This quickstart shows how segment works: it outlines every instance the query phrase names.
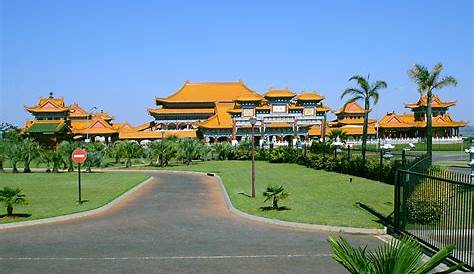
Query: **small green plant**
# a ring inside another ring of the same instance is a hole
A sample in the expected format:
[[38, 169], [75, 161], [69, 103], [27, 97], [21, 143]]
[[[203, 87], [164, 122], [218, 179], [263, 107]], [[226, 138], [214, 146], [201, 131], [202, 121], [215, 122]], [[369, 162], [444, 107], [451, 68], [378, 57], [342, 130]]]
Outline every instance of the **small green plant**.
[[[350, 273], [357, 274], [424, 274], [429, 273], [446, 259], [454, 249], [454, 245], [448, 245], [435, 254], [427, 262], [422, 262], [423, 254], [422, 247], [413, 237], [405, 236], [398, 240], [393, 240], [387, 243], [373, 251], [366, 251], [367, 247], [353, 247], [346, 240], [341, 237], [337, 240], [331, 237], [328, 240], [333, 252], [333, 258], [347, 269]], [[442, 272], [436, 273], [451, 273], [463, 267], [463, 264], [457, 264]]]
[[19, 188], [14, 189], [9, 187], [4, 187], [4, 188], [0, 190], [0, 203], [1, 203], [6, 207], [7, 211], [7, 216], [12, 216], [13, 214], [13, 206], [15, 205], [22, 204], [26, 204], [25, 194], [22, 194], [22, 190]]
[[281, 209], [278, 205], [278, 201], [288, 198], [289, 194], [289, 193], [285, 191], [284, 186], [267, 186], [266, 191], [263, 192], [263, 196], [265, 197], [264, 203], [270, 200], [272, 201], [272, 205], [271, 209], [273, 209], [277, 210]]

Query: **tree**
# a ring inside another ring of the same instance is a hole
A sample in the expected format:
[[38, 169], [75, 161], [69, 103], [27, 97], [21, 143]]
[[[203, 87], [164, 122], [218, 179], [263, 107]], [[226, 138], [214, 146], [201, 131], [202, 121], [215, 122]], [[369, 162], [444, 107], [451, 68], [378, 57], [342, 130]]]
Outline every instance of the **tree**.
[[67, 141], [62, 141], [59, 145], [58, 147], [60, 152], [62, 152], [64, 158], [67, 164], [68, 173], [74, 171], [74, 166], [71, 155], [74, 150], [80, 146], [76, 143]]
[[4, 171], [3, 163], [4, 161], [7, 157], [7, 143], [6, 139], [4, 139], [0, 137], [0, 172], [3, 173]]
[[42, 150], [41, 155], [41, 161], [47, 164], [47, 173], [50, 169], [50, 165], [52, 164], [52, 172], [55, 173], [59, 173], [59, 167], [63, 164], [65, 163], [64, 158], [64, 152], [58, 148], [56, 149], [48, 149]]
[[178, 143], [178, 147], [177, 158], [187, 165], [189, 165], [192, 161], [194, 159], [200, 156], [199, 153], [199, 149], [200, 141], [195, 139], [187, 138], [183, 139], [181, 139]]
[[23, 204], [27, 204], [26, 203], [25, 195], [21, 193], [23, 191], [19, 188], [14, 189], [9, 187], [4, 187], [4, 188], [0, 190], [0, 203], [1, 203], [6, 207], [7, 211], [7, 216], [12, 216], [13, 214], [13, 205]]
[[131, 167], [133, 158], [142, 156], [143, 151], [143, 147], [139, 144], [137, 142], [131, 141], [121, 141], [123, 142], [119, 142], [119, 149], [121, 157], [125, 158], [126, 160], [125, 167], [127, 168]]
[[426, 115], [426, 133], [427, 153], [431, 160], [432, 154], [432, 104], [433, 90], [442, 88], [448, 86], [457, 86], [457, 81], [454, 77], [450, 76], [446, 76], [442, 77], [440, 75], [443, 69], [443, 65], [439, 63], [434, 66], [432, 71], [430, 72], [427, 67], [417, 64], [416, 63], [413, 67], [408, 73], [410, 77], [418, 86], [418, 90], [421, 96], [426, 95], [427, 100]]
[[[357, 274], [421, 274], [430, 273], [433, 269], [444, 261], [454, 249], [454, 245], [448, 245], [434, 255], [427, 262], [422, 262], [423, 255], [422, 248], [416, 240], [409, 236], [405, 236], [399, 240], [393, 240], [378, 248], [374, 251], [366, 252], [366, 247], [362, 248], [361, 247], [353, 248], [347, 241], [342, 238], [337, 240], [331, 237], [328, 240], [333, 252], [333, 258], [347, 269], [350, 273]], [[459, 264], [449, 268], [449, 269], [439, 273], [450, 273], [462, 268], [463, 264]]]
[[346, 141], [348, 137], [347, 136], [345, 132], [340, 129], [334, 129], [328, 134], [328, 138], [333, 141], [335, 141], [339, 136], [339, 140], [342, 142]]
[[362, 139], [362, 160], [365, 165], [366, 153], [367, 136], [368, 128], [368, 116], [371, 111], [371, 101], [373, 101], [373, 105], [377, 105], [379, 98], [379, 90], [387, 87], [387, 83], [379, 80], [374, 83], [369, 83], [370, 75], [366, 78], [359, 76], [352, 76], [348, 81], [355, 81], [359, 87], [352, 87], [345, 89], [341, 95], [341, 99], [345, 97], [350, 95], [351, 97], [347, 103], [354, 102], [354, 101], [363, 100], [364, 104], [364, 119]]
[[290, 193], [285, 192], [285, 190], [283, 186], [267, 186], [266, 191], [263, 192], [263, 196], [265, 197], [264, 203], [265, 202], [272, 200], [272, 208], [277, 210], [279, 209], [278, 202], [287, 198], [288, 198], [289, 194]]
[[176, 138], [166, 138], [160, 141], [154, 141], [147, 144], [146, 150], [148, 151], [147, 154], [148, 159], [151, 161], [151, 164], [158, 164], [162, 167], [167, 166], [170, 160], [175, 156], [176, 152]]
[[87, 152], [87, 158], [84, 164], [86, 167], [86, 172], [92, 172], [91, 167], [96, 166], [94, 167], [98, 167], [101, 166], [102, 160], [105, 153], [106, 147], [103, 143], [99, 142], [91, 142], [86, 145], [85, 149]]
[[24, 164], [24, 168], [23, 172], [25, 173], [29, 173], [31, 172], [30, 165], [32, 161], [38, 157], [39, 157], [40, 153], [40, 149], [39, 144], [35, 142], [28, 138], [25, 138], [20, 144], [19, 142], [19, 147], [20, 159], [22, 160]]
[[232, 145], [228, 142], [222, 142], [213, 145], [213, 149], [217, 154], [219, 160], [228, 160], [232, 153]]
[[7, 157], [10, 161], [12, 166], [12, 172], [14, 173], [18, 173], [17, 163], [21, 160], [21, 144], [18, 142], [11, 140], [7, 142], [7, 147], [6, 154], [7, 152]]

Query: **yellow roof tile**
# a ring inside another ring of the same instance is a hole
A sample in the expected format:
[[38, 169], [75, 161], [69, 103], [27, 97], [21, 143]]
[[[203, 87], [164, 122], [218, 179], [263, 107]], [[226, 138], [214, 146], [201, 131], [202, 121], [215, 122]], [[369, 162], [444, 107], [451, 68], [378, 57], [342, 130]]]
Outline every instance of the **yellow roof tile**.
[[[434, 95], [432, 99], [432, 108], [447, 108], [455, 105], [457, 103], [455, 102], [449, 102], [443, 101], [436, 95]], [[427, 105], [427, 96], [424, 96], [420, 98], [417, 103], [411, 103], [405, 104], [405, 107], [412, 109], [415, 109], [421, 107], [426, 107]]]
[[149, 113], [152, 114], [214, 114], [214, 108], [159, 108], [155, 109], [148, 109]]
[[319, 93], [313, 92], [305, 92], [303, 91], [297, 98], [297, 100], [302, 101], [320, 101], [324, 99], [325, 99], [325, 97], [318, 94]]
[[364, 108], [363, 108], [356, 102], [354, 101], [346, 103], [341, 109], [340, 109], [334, 112], [334, 114], [338, 115], [339, 114], [364, 114], [365, 112]]
[[264, 97], [269, 98], [293, 98], [297, 94], [292, 91], [291, 91], [287, 88], [285, 89], [278, 90], [276, 89], [269, 89], [264, 95]]
[[232, 118], [229, 113], [229, 111], [233, 109], [234, 105], [234, 103], [225, 103], [220, 102], [216, 103], [216, 110], [215, 112], [216, 114], [212, 116], [207, 120], [203, 122], [198, 124], [199, 127], [208, 128], [219, 129], [217, 128], [224, 129], [228, 129], [233, 127], [233, 122]]
[[156, 98], [157, 104], [175, 102], [177, 103], [182, 102], [207, 102], [228, 101], [232, 101], [241, 96], [251, 96], [254, 92], [246, 86], [242, 81], [238, 82], [213, 82], [191, 83], [186, 81], [182, 87], [175, 93], [165, 98]]

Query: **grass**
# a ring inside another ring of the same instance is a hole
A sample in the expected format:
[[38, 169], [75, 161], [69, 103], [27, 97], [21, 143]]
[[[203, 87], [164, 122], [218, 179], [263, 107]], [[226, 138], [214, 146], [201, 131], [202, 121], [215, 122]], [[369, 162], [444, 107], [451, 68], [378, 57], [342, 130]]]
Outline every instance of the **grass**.
[[[470, 147], [470, 143], [468, 142], [462, 142], [464, 143], [450, 144], [433, 144], [433, 151], [437, 151], [458, 152], [463, 152], [464, 150], [465, 149]], [[426, 144], [424, 143], [416, 143], [414, 148], [413, 151], [426, 151]], [[408, 148], [408, 144], [394, 144], [394, 151], [400, 151], [406, 148]], [[367, 149], [375, 150], [377, 146], [376, 144], [367, 144]], [[359, 144], [358, 146], [357, 144], [356, 148], [360, 148]]]
[[448, 160], [444, 161], [439, 161], [435, 162], [436, 165], [444, 167], [452, 167], [465, 168], [469, 168], [468, 162], [464, 160]]
[[[44, 173], [16, 174], [8, 173], [0, 174], [0, 188], [7, 186], [16, 188], [20, 186], [28, 201], [28, 205], [20, 205], [14, 207], [14, 213], [26, 213], [32, 216], [25, 218], [6, 219], [1, 218], [0, 223], [38, 219], [68, 214], [97, 208], [108, 203], [137, 184], [145, 180], [147, 176], [143, 174], [123, 173], [82, 173], [82, 194], [83, 200], [89, 200], [81, 205], [77, 203], [78, 196], [77, 185], [77, 173], [61, 173], [57, 174], [49, 173]], [[5, 209], [0, 209], [1, 214], [7, 213]]]
[[[239, 209], [250, 214], [287, 221], [317, 224], [356, 227], [378, 228], [382, 227], [372, 215], [356, 206], [356, 202], [362, 202], [387, 215], [393, 211], [393, 187], [382, 183], [362, 178], [319, 170], [315, 170], [294, 164], [276, 164], [260, 161], [256, 162], [256, 171], [257, 197], [253, 199], [239, 193], [250, 193], [250, 161], [209, 161], [207, 162], [196, 162], [189, 166], [182, 165], [170, 167], [168, 169], [190, 171], [211, 172], [219, 174], [234, 206]], [[262, 211], [260, 207], [271, 205], [265, 202], [262, 193], [268, 185], [283, 185], [290, 194], [288, 199], [282, 201], [280, 206], [287, 206], [292, 210], [280, 211]], [[352, 177], [354, 181], [350, 182], [349, 177]]]

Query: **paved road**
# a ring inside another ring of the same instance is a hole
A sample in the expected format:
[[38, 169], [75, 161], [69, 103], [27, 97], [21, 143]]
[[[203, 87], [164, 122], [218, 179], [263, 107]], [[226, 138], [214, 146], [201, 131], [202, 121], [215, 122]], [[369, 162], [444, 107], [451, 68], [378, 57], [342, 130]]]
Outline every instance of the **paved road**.
[[[99, 216], [90, 217], [68, 222], [13, 229], [0, 231], [0, 255], [1, 273], [197, 273], [348, 273], [331, 259], [326, 241], [329, 234], [276, 227], [245, 220], [230, 213], [225, 206], [224, 199], [214, 178], [201, 175], [166, 173], [153, 173], [155, 180], [137, 193], [123, 204]], [[374, 246], [382, 242], [371, 236], [344, 235], [354, 244]]]

